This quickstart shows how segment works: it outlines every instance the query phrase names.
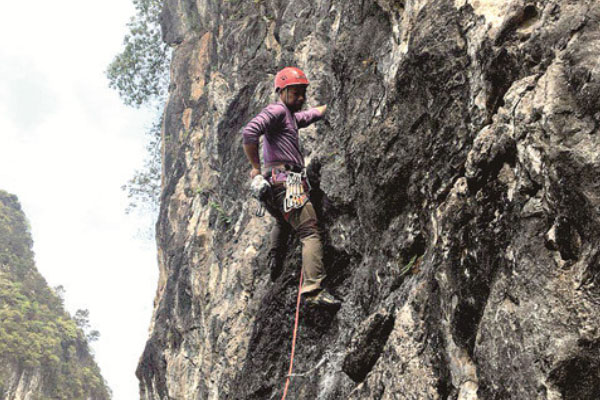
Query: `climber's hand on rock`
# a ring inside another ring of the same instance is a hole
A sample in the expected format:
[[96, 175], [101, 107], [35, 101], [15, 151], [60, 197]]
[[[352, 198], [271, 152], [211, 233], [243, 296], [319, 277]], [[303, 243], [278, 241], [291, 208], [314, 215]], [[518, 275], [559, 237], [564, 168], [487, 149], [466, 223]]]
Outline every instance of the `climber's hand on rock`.
[[322, 116], [324, 115], [327, 109], [327, 105], [324, 105], [316, 107], [318, 111], [319, 111]]

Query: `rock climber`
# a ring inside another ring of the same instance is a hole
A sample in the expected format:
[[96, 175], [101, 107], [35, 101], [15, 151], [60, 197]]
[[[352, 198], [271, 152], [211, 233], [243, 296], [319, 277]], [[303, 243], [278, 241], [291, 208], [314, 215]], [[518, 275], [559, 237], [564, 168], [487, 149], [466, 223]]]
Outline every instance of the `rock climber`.
[[286, 67], [277, 73], [274, 87], [280, 101], [267, 106], [243, 128], [243, 149], [252, 167], [250, 174], [251, 180], [262, 173], [258, 149], [260, 136], [263, 136], [263, 145], [264, 176], [271, 186], [270, 194], [264, 203], [266, 209], [275, 219], [270, 238], [269, 263], [272, 281], [276, 280], [281, 273], [289, 235], [293, 230], [300, 239], [302, 246], [302, 261], [303, 281], [301, 292], [307, 304], [335, 307], [340, 307], [340, 302], [321, 285], [326, 275], [323, 264], [323, 249], [314, 208], [308, 196], [309, 184], [307, 180], [304, 159], [300, 150], [298, 129], [306, 127], [322, 118], [327, 109], [326, 105], [301, 111], [306, 99], [306, 92], [309, 82], [303, 71], [294, 67]]

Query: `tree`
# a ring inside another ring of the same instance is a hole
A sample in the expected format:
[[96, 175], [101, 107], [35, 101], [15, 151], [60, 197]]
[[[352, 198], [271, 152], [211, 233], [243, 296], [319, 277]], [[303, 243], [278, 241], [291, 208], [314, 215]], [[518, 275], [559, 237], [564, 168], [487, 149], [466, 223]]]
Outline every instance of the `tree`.
[[64, 303], [65, 290], [63, 285], [58, 285], [53, 288], [55, 294], [59, 300], [61, 305], [65, 304]]
[[125, 190], [130, 201], [126, 209], [126, 213], [130, 213], [135, 210], [141, 208], [153, 215], [157, 215], [161, 185], [160, 177], [161, 173], [160, 134], [162, 123], [162, 118], [154, 123], [148, 134], [150, 138], [149, 142], [146, 147], [147, 153], [144, 168], [137, 170], [134, 175], [121, 189]]
[[168, 85], [168, 67], [170, 60], [170, 52], [168, 47], [162, 40], [159, 20], [163, 2], [159, 0], [132, 0], [137, 12], [128, 24], [129, 32], [124, 39], [124, 49], [122, 53], [118, 54], [108, 67], [106, 73], [109, 80], [109, 87], [116, 89], [121, 97], [127, 105], [139, 106], [165, 96]]
[[93, 330], [86, 334], [86, 336], [87, 342], [90, 343], [98, 340], [100, 336], [100, 332], [97, 330]]
[[78, 309], [75, 314], [73, 318], [78, 328], [79, 328], [83, 331], [88, 343], [90, 343], [98, 340], [100, 336], [100, 332], [97, 330], [90, 330], [91, 326], [89, 320], [89, 314], [90, 316], [89, 310], [85, 309]]
[[150, 138], [147, 147], [147, 157], [143, 168], [136, 171], [133, 177], [121, 188], [127, 192], [130, 202], [126, 210], [127, 214], [135, 209], [141, 209], [153, 216], [157, 214], [160, 190], [161, 159], [160, 152], [160, 134], [162, 123], [162, 111], [167, 93], [169, 81], [169, 67], [171, 55], [170, 48], [162, 41], [160, 25], [160, 15], [163, 3], [161, 0], [132, 0], [136, 10], [136, 14], [128, 24], [129, 32], [124, 39], [124, 50], [118, 54], [108, 67], [106, 74], [109, 81], [109, 87], [116, 89], [125, 104], [136, 107], [143, 105], [153, 105], [157, 111], [157, 119], [148, 132]]
[[85, 332], [90, 326], [89, 319], [89, 310], [85, 309], [78, 309], [75, 314], [73, 318], [77, 326]]

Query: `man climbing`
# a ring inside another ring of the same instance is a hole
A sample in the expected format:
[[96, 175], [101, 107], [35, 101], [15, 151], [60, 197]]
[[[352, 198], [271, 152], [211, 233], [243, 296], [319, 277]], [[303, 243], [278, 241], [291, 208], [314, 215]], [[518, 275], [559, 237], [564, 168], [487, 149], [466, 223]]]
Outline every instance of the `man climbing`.
[[259, 154], [258, 150], [259, 136], [263, 136], [264, 177], [271, 183], [271, 193], [264, 206], [275, 219], [271, 234], [269, 261], [272, 281], [278, 278], [281, 272], [289, 235], [292, 230], [298, 235], [302, 244], [302, 267], [304, 279], [301, 292], [308, 304], [339, 307], [340, 302], [321, 286], [325, 273], [323, 265], [323, 250], [314, 208], [308, 196], [309, 184], [306, 179], [304, 159], [300, 151], [298, 129], [306, 127], [322, 118], [326, 110], [326, 105], [300, 112], [306, 99], [306, 91], [309, 81], [300, 69], [293, 67], [286, 67], [277, 73], [275, 80], [275, 90], [280, 100], [266, 107], [244, 127], [242, 134], [244, 151], [252, 167], [250, 177], [254, 178], [261, 173]]

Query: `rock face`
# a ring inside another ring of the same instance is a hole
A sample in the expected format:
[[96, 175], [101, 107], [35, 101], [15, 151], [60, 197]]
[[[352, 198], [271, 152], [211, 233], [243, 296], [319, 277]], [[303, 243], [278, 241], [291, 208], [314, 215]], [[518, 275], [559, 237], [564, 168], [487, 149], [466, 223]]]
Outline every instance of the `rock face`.
[[271, 284], [265, 261], [271, 218], [254, 218], [254, 204], [248, 200], [249, 166], [241, 147], [240, 128], [273, 99], [272, 84], [275, 73], [287, 64], [301, 67], [312, 81], [308, 92], [310, 105], [329, 104], [327, 119], [301, 131], [305, 154], [310, 160], [315, 202], [322, 220], [329, 287], [345, 301], [338, 313], [302, 308], [293, 379], [288, 399], [600, 399], [600, 3], [592, 0], [298, 0], [293, 2], [273, 0], [166, 0], [163, 15], [164, 39], [174, 47], [170, 93], [163, 131], [163, 189], [157, 235], [161, 271], [150, 337], [137, 369], [142, 399], [280, 399], [288, 367], [300, 258], [298, 240], [291, 241], [283, 275]]

